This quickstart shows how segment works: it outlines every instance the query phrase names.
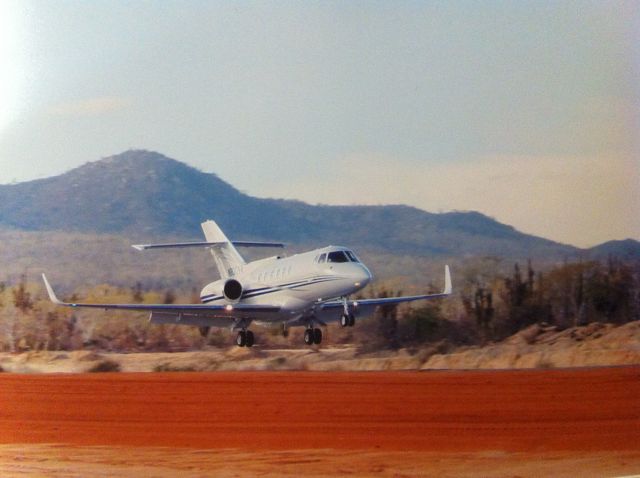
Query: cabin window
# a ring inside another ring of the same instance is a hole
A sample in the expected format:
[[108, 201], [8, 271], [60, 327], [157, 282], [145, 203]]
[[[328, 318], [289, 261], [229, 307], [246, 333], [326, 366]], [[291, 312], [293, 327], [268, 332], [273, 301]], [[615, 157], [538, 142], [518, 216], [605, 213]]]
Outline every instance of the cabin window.
[[327, 261], [329, 262], [338, 263], [349, 262], [349, 258], [347, 256], [344, 251], [333, 251], [335, 252], [330, 252], [328, 255]]
[[324, 263], [326, 260], [327, 255], [328, 254], [324, 253], [320, 255], [318, 262], [320, 263]]

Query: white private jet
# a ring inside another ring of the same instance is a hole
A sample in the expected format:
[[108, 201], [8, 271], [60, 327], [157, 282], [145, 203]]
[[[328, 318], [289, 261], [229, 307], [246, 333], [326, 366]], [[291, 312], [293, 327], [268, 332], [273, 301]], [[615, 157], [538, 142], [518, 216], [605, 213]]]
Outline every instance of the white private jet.
[[254, 322], [259, 325], [281, 325], [286, 336], [289, 327], [305, 326], [304, 341], [307, 345], [322, 343], [322, 330], [315, 326], [337, 321], [344, 327], [354, 325], [356, 316], [363, 317], [372, 315], [377, 306], [449, 296], [452, 291], [449, 267], [445, 265], [445, 284], [443, 293], [400, 297], [351, 300], [347, 297], [363, 288], [372, 280], [372, 275], [351, 250], [343, 247], [331, 246], [287, 257], [275, 256], [247, 263], [238, 252], [235, 246], [254, 247], [285, 247], [279, 243], [230, 241], [214, 221], [208, 220], [201, 224], [207, 242], [133, 245], [139, 250], [200, 247], [209, 248], [219, 271], [220, 279], [205, 286], [200, 295], [202, 304], [122, 304], [68, 303], [58, 300], [44, 273], [43, 278], [50, 300], [60, 306], [143, 311], [150, 312], [150, 322], [162, 324], [181, 324], [197, 326], [205, 337], [212, 326], [237, 330], [236, 345], [251, 347], [254, 343], [254, 334], [248, 328]]

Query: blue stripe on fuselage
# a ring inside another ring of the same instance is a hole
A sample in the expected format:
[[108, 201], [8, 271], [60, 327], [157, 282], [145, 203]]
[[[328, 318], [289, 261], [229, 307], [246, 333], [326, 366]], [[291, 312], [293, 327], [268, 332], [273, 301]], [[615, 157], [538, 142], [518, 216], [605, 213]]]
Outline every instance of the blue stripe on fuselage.
[[[314, 278], [291, 282], [269, 287], [264, 287], [248, 290], [242, 297], [242, 299], [255, 297], [288, 289], [293, 289], [304, 286], [329, 281], [339, 280], [343, 277], [329, 276], [319, 276]], [[224, 299], [224, 296], [220, 296], [215, 294], [211, 294], [201, 297], [202, 303], [209, 303], [218, 300]]]

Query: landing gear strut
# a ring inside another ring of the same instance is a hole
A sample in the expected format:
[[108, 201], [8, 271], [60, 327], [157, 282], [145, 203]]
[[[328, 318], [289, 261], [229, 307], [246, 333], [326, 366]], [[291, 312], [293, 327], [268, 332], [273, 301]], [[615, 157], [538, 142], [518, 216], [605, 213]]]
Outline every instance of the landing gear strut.
[[236, 345], [240, 347], [252, 347], [254, 344], [254, 335], [252, 331], [248, 330], [242, 330], [238, 332], [236, 339]]
[[340, 322], [342, 327], [348, 327], [346, 326], [353, 327], [355, 324], [355, 316], [349, 309], [347, 298], [343, 296], [342, 300], [343, 304], [343, 313]]
[[310, 345], [315, 344], [319, 345], [322, 341], [322, 330], [318, 328], [306, 328], [304, 335], [304, 340], [305, 344]]

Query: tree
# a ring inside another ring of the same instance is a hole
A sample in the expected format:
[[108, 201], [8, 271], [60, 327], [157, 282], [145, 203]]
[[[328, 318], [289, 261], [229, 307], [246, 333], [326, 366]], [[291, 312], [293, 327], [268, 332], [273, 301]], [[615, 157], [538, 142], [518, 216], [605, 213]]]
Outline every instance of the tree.
[[143, 298], [143, 293], [142, 286], [141, 282], [136, 282], [136, 284], [132, 289], [132, 296], [133, 302], [139, 303], [143, 302], [144, 296]]
[[23, 274], [17, 287], [12, 291], [13, 297], [14, 306], [18, 309], [23, 313], [25, 313], [33, 308], [33, 302], [30, 294], [27, 290], [26, 285], [26, 276]]
[[[396, 304], [387, 304], [381, 306], [377, 312], [375, 317], [377, 324], [377, 335], [382, 341], [383, 346], [386, 346], [395, 349], [399, 347], [397, 332], [398, 330], [398, 309]], [[383, 298], [391, 296], [384, 288], [378, 295], [378, 298]], [[400, 296], [402, 292], [398, 292], [397, 296]]]
[[172, 289], [167, 289], [165, 292], [163, 299], [163, 304], [172, 304], [175, 302], [176, 298], [175, 294]]
[[420, 344], [445, 338], [441, 332], [444, 320], [441, 314], [439, 303], [431, 302], [419, 308], [412, 309], [403, 315], [401, 323], [402, 337], [403, 341]]

